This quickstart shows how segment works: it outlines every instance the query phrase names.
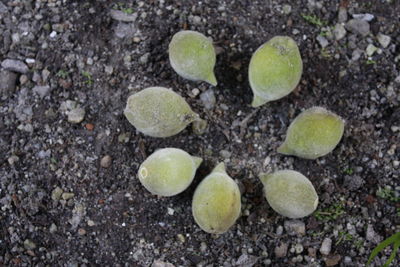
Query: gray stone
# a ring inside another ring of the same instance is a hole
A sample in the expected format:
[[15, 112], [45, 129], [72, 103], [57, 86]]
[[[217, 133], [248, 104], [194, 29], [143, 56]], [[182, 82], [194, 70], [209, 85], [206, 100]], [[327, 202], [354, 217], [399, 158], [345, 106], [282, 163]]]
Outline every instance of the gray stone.
[[299, 244], [296, 244], [294, 248], [296, 253], [296, 254], [300, 254], [302, 253], [304, 249], [303, 245], [298, 243]]
[[120, 22], [115, 28], [114, 30], [116, 37], [121, 38], [119, 39], [125, 38], [129, 38], [133, 37], [136, 31], [134, 25], [128, 23]]
[[145, 54], [141, 56], [139, 60], [140, 60], [140, 63], [145, 64], [147, 64], [149, 59], [150, 53], [145, 53]]
[[372, 56], [377, 50], [378, 48], [376, 47], [372, 44], [368, 44], [367, 48], [366, 49], [366, 53], [368, 56]]
[[1, 70], [0, 73], [0, 91], [1, 95], [10, 93], [14, 92], [16, 84], [17, 76], [17, 74], [13, 72], [6, 70]]
[[352, 53], [352, 59], [350, 60], [354, 61], [357, 61], [361, 56], [364, 52], [363, 51], [363, 50], [356, 48], [358, 49], [355, 49]]
[[8, 12], [7, 6], [2, 2], [0, 0], [0, 14], [2, 14]]
[[126, 13], [122, 11], [113, 9], [110, 11], [110, 15], [114, 20], [126, 22], [134, 22], [137, 18], [137, 13], [129, 14]]
[[155, 260], [151, 266], [152, 267], [174, 267], [174, 265], [170, 263], [161, 261], [159, 260]]
[[330, 251], [331, 253], [332, 240], [329, 238], [325, 238], [322, 243], [321, 245], [320, 252], [323, 255], [329, 255]]
[[350, 191], [354, 191], [359, 189], [364, 183], [364, 181], [360, 176], [356, 175], [352, 176], [346, 175], [344, 178], [344, 184], [343, 182], [344, 187], [348, 189]]
[[285, 15], [287, 15], [291, 13], [292, 9], [292, 7], [290, 5], [286, 4], [285, 3], [282, 7], [282, 10]]
[[201, 100], [203, 104], [206, 109], [211, 109], [215, 106], [216, 100], [215, 94], [213, 89], [209, 89], [204, 92], [200, 94], [200, 100]]
[[73, 123], [79, 123], [83, 121], [85, 114], [85, 110], [83, 108], [77, 107], [67, 112], [68, 120], [68, 122]]
[[368, 22], [364, 20], [356, 19], [352, 19], [347, 22], [345, 27], [352, 32], [355, 33], [359, 34], [365, 37], [366, 36], [369, 34], [370, 30], [370, 26]]
[[286, 243], [281, 243], [279, 246], [275, 247], [274, 252], [276, 257], [278, 258], [282, 258], [286, 256], [288, 248], [288, 244]]
[[336, 40], [340, 40], [345, 37], [346, 33], [346, 30], [344, 26], [340, 23], [336, 24], [333, 30], [333, 34], [334, 34]]
[[33, 89], [32, 90], [42, 98], [46, 96], [50, 91], [50, 86], [46, 85], [44, 86], [37, 86], [33, 87]]
[[20, 73], [27, 73], [29, 70], [28, 66], [23, 62], [19, 60], [9, 59], [5, 59], [2, 63], [1, 65], [4, 69]]
[[328, 46], [329, 45], [328, 40], [324, 37], [320, 35], [318, 35], [316, 39], [319, 43], [322, 48], [324, 48]]
[[30, 239], [26, 239], [24, 242], [24, 245], [25, 249], [30, 250], [32, 250], [36, 248], [36, 244], [31, 240]]
[[377, 37], [378, 41], [384, 49], [385, 48], [389, 46], [387, 45], [389, 45], [391, 41], [391, 37], [387, 35], [381, 34], [383, 33], [378, 33]]
[[232, 153], [226, 150], [221, 150], [219, 154], [222, 155], [220, 156], [226, 159], [230, 158]]
[[51, 196], [52, 200], [56, 201], [60, 200], [62, 193], [63, 195], [63, 190], [59, 187], [57, 187], [52, 191]]
[[284, 222], [284, 227], [286, 231], [287, 231], [289, 235], [304, 235], [305, 233], [305, 223], [299, 220], [288, 220]]
[[254, 266], [257, 262], [259, 258], [255, 256], [246, 254], [242, 254], [238, 259], [235, 264], [235, 266], [240, 267], [250, 267]]
[[104, 168], [109, 168], [111, 166], [112, 160], [111, 156], [107, 155], [103, 157], [100, 162], [100, 166]]
[[52, 223], [49, 229], [49, 232], [53, 234], [54, 233], [57, 231], [57, 226], [53, 223]]
[[373, 226], [372, 224], [368, 224], [366, 234], [366, 238], [367, 240], [372, 242], [376, 244], [380, 242], [383, 239], [374, 231]]
[[355, 19], [363, 20], [368, 22], [373, 20], [374, 19], [374, 15], [367, 13], [363, 14], [354, 14], [351, 16]]
[[338, 21], [339, 23], [343, 23], [347, 21], [348, 16], [347, 13], [347, 9], [343, 7], [341, 7], [339, 8], [338, 17]]
[[62, 193], [62, 196], [61, 196], [63, 200], [67, 200], [71, 199], [75, 196], [74, 193], [64, 192], [66, 193]]

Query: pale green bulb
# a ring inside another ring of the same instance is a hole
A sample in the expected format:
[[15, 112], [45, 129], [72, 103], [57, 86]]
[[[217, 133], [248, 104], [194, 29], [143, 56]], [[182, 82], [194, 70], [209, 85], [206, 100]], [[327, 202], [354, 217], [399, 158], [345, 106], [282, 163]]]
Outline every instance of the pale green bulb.
[[193, 157], [183, 150], [175, 148], [165, 148], [156, 151], [147, 158], [141, 165], [138, 172], [138, 176], [141, 183], [147, 190], [153, 194], [161, 196], [171, 196], [179, 194], [189, 186], [193, 180], [197, 169], [203, 160], [198, 157]]
[[216, 86], [217, 82], [214, 72], [214, 67], [216, 60], [216, 56], [212, 41], [212, 40], [206, 37], [201, 33], [193, 31], [180, 31], [174, 35], [169, 45], [169, 57], [170, 63], [174, 70], [181, 76], [187, 79], [195, 81], [204, 81]]
[[304, 111], [299, 115], [295, 119], [290, 125], [288, 129], [286, 138], [283, 144], [278, 148], [278, 152], [283, 154], [296, 156], [307, 159], [315, 159], [331, 152], [341, 140], [344, 130], [344, 121], [337, 115], [321, 107], [314, 107]]
[[146, 135], [154, 137], [167, 137], [172, 136], [180, 132], [189, 124], [196, 121], [199, 122], [205, 122], [199, 118], [199, 115], [192, 111], [190, 107], [187, 103], [181, 96], [169, 89], [161, 87], [150, 87], [132, 95], [128, 98], [126, 107], [124, 111], [124, 115], [133, 126], [139, 131]]
[[303, 175], [297, 171], [289, 170], [282, 170], [271, 174], [261, 174], [259, 179], [263, 182], [265, 196], [269, 204], [277, 213], [290, 218], [301, 218], [309, 215], [314, 212], [318, 204], [318, 196], [311, 182]]
[[257, 107], [271, 101], [279, 99], [287, 95], [295, 89], [301, 78], [303, 66], [301, 56], [297, 45], [292, 38], [285, 36], [275, 36], [256, 50], [251, 59], [249, 67], [249, 82], [254, 95], [252, 106]]
[[220, 162], [214, 169], [197, 187], [194, 194], [192, 204], [192, 212], [195, 220], [201, 229], [208, 233], [221, 234], [227, 231], [236, 221], [240, 215], [241, 207], [241, 199], [239, 187], [232, 178], [227, 175], [224, 164]]

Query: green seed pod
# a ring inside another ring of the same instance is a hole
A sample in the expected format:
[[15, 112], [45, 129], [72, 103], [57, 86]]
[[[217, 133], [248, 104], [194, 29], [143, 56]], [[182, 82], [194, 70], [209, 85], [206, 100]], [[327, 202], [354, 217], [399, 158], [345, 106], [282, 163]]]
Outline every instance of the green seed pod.
[[190, 107], [184, 99], [179, 95], [171, 90], [161, 87], [150, 87], [132, 95], [128, 98], [126, 107], [124, 111], [124, 115], [132, 125], [136, 127], [136, 129], [146, 135], [154, 137], [167, 137], [172, 136], [180, 132], [189, 124], [196, 121], [204, 122], [199, 117], [199, 115], [192, 111]]
[[344, 130], [344, 121], [337, 115], [321, 107], [314, 107], [304, 111], [299, 115], [295, 119], [290, 125], [288, 129], [286, 138], [283, 144], [278, 148], [278, 152], [283, 154], [296, 156], [307, 159], [315, 159], [331, 152], [341, 140]]
[[241, 200], [239, 188], [232, 178], [227, 175], [224, 164], [220, 162], [214, 169], [197, 187], [194, 194], [192, 204], [192, 212], [195, 220], [202, 230], [209, 233], [221, 234], [227, 231], [233, 225], [240, 215], [241, 207]]
[[138, 176], [141, 183], [145, 188], [153, 194], [161, 196], [172, 196], [180, 193], [186, 189], [190, 185], [194, 178], [197, 169], [203, 160], [198, 157], [193, 157], [183, 150], [174, 148], [165, 148], [156, 151], [147, 158], [141, 165], [138, 172]]
[[301, 78], [303, 66], [301, 56], [298, 47], [292, 38], [285, 36], [275, 36], [256, 50], [251, 59], [249, 67], [249, 82], [254, 95], [252, 106], [257, 107], [271, 101], [279, 99], [287, 95], [295, 89]]
[[169, 45], [169, 57], [170, 63], [174, 70], [181, 76], [187, 79], [195, 81], [204, 81], [216, 86], [217, 82], [213, 71], [216, 60], [216, 56], [212, 41], [212, 40], [206, 37], [201, 33], [193, 31], [180, 31], [174, 35]]
[[311, 182], [303, 175], [297, 171], [289, 170], [284, 170], [269, 174], [261, 174], [260, 179], [264, 186], [264, 190], [266, 198], [269, 204], [277, 213], [290, 218], [301, 218], [309, 215], [314, 212], [318, 204], [318, 196]]

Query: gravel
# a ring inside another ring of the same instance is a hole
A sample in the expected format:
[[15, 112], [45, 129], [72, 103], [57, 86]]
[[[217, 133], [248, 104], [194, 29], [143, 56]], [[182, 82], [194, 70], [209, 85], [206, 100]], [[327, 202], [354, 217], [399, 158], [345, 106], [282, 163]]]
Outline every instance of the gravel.
[[28, 66], [23, 62], [18, 60], [8, 59], [4, 59], [6, 60], [2, 61], [1, 66], [6, 70], [12, 71], [14, 72], [26, 74], [29, 70]]
[[353, 20], [349, 20], [345, 25], [346, 28], [351, 32], [359, 34], [364, 37], [368, 35], [370, 32], [370, 26], [368, 22], [364, 20], [356, 19], [351, 19]]
[[378, 33], [377, 37], [378, 41], [383, 48], [387, 48], [389, 45], [391, 41], [391, 37], [387, 35], [380, 33]]
[[14, 92], [16, 86], [17, 74], [13, 72], [5, 70], [0, 70], [0, 91], [1, 95], [7, 95]]
[[[399, 20], [400, 7], [397, 1], [330, 1], [326, 0], [284, 1], [221, 1], [31, 1], [9, 0], [0, 2], [0, 153], [3, 159], [0, 170], [0, 266], [151, 266], [160, 262], [161, 266], [364, 266], [371, 252], [379, 242], [399, 231], [398, 200], [400, 119]], [[127, 96], [150, 86], [164, 86], [178, 92], [208, 125], [203, 134], [197, 136], [190, 127], [170, 138], [152, 138], [139, 133], [123, 116]], [[303, 62], [303, 72], [300, 83], [291, 94], [256, 109], [250, 107], [252, 95], [248, 82], [248, 65], [251, 56], [257, 48], [275, 35], [290, 35], [299, 46]], [[228, 173], [239, 184], [242, 194], [242, 215], [226, 234], [216, 236], [203, 232], [193, 220], [190, 205], [195, 188], [219, 161], [224, 161]], [[303, 110], [316, 105], [332, 110], [346, 120], [344, 136], [333, 152], [317, 160], [306, 160], [278, 154], [276, 150], [284, 139], [288, 124]], [[139, 166], [148, 155], [163, 147], [178, 147], [203, 160], [190, 187], [177, 196], [161, 198], [150, 194], [135, 177]], [[291, 168], [309, 177], [321, 199], [316, 211], [305, 218], [291, 219], [280, 216], [266, 202], [258, 174]], [[215, 72], [219, 84], [215, 87], [205, 83], [186, 80], [176, 74], [168, 62], [168, 44], [174, 33], [184, 29], [198, 31], [212, 38], [217, 52]], [[391, 247], [376, 256], [373, 265], [381, 267], [390, 255]], [[331, 239], [330, 251], [326, 256], [319, 251]], [[391, 265], [399, 266], [398, 256]]]
[[289, 235], [304, 235], [305, 233], [305, 223], [299, 220], [291, 220], [289, 221], [285, 221], [284, 223], [284, 227], [286, 231], [287, 231]]
[[330, 238], [325, 238], [322, 243], [320, 249], [321, 250], [319, 250], [322, 255], [329, 255], [331, 251], [332, 241]]

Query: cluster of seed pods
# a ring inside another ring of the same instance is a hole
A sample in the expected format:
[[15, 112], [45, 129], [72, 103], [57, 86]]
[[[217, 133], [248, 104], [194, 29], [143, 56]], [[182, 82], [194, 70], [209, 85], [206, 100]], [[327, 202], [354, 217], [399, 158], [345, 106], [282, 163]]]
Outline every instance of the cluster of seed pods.
[[[281, 98], [291, 93], [299, 83], [303, 68], [301, 56], [298, 47], [292, 38], [285, 36], [276, 36], [258, 48], [250, 60], [248, 77], [253, 96], [252, 106], [256, 107]], [[139, 132], [152, 137], [169, 137], [177, 134], [192, 123], [195, 133], [202, 133], [207, 125], [182, 97], [170, 89], [159, 87], [150, 87], [128, 97], [124, 114], [128, 120]], [[227, 173], [224, 164], [220, 163], [201, 182], [195, 190], [192, 202], [192, 213], [195, 221], [201, 229], [209, 233], [221, 234], [227, 231], [240, 216], [241, 206], [241, 197], [239, 187]], [[330, 153], [340, 142], [344, 129], [344, 120], [337, 115], [321, 107], [313, 107], [304, 111], [296, 117], [287, 130], [286, 139], [278, 149], [279, 153], [307, 159], [315, 159]], [[166, 197], [177, 195], [189, 187], [195, 176], [196, 171], [202, 162], [201, 158], [190, 155], [181, 149], [173, 148], [164, 148], [156, 151], [143, 162], [138, 171], [138, 177], [143, 186], [153, 194]], [[281, 215], [291, 218], [301, 218], [312, 214], [318, 206], [318, 196], [311, 181], [301, 173], [291, 170], [281, 170], [268, 174], [260, 174], [259, 178], [264, 186], [265, 197], [271, 208]], [[181, 31], [174, 35], [169, 45], [169, 59], [172, 67], [181, 77], [195, 81], [204, 81], [216, 87], [217, 81], [214, 71], [216, 56], [211, 39], [196, 31]]]

